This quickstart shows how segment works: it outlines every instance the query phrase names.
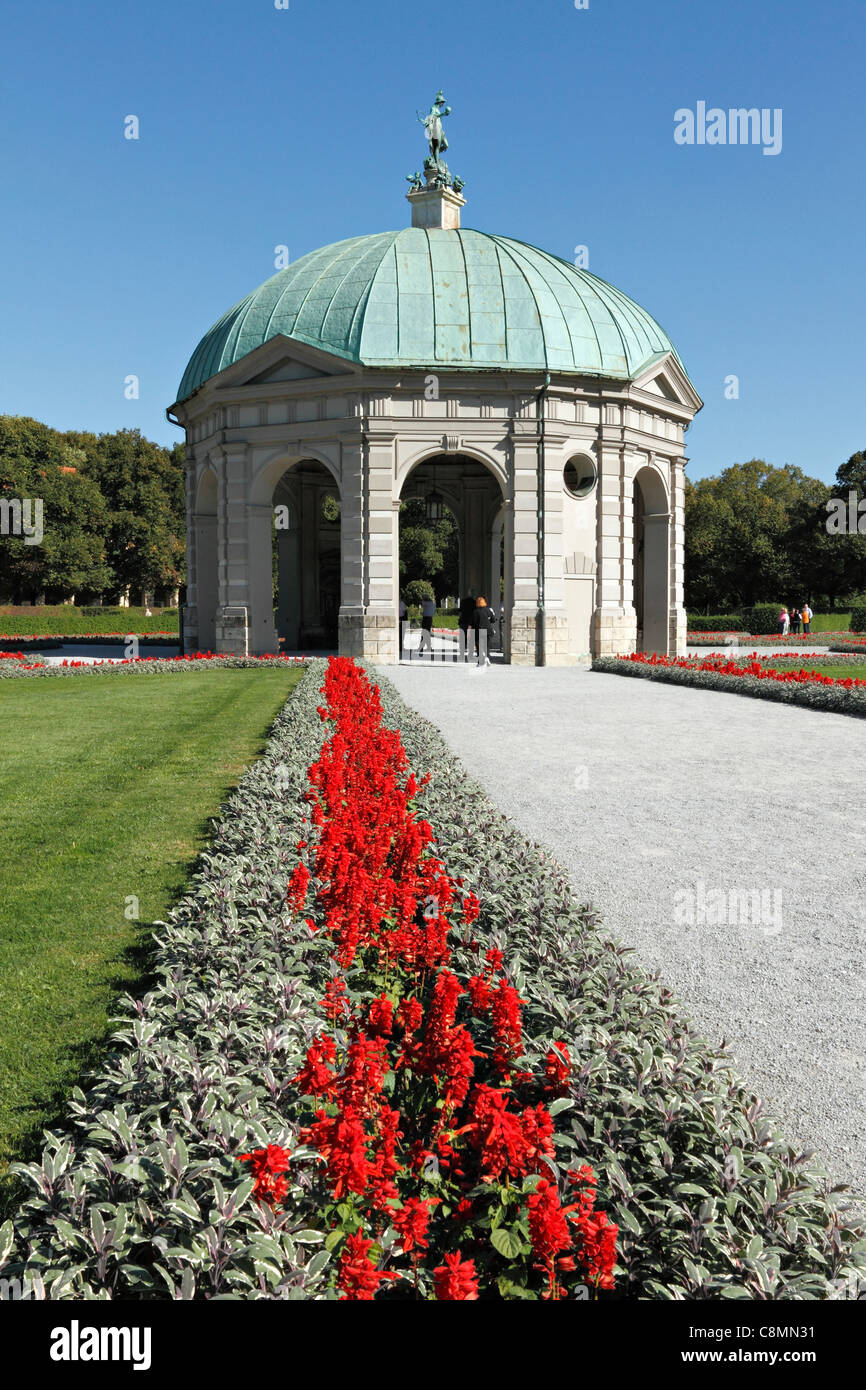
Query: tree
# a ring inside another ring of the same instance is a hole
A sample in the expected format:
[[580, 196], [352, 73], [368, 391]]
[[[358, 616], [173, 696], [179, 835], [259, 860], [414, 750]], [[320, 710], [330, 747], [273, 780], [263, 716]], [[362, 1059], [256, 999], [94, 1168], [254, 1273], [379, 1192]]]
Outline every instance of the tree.
[[92, 434], [67, 435], [85, 454], [84, 471], [97, 483], [108, 505], [109, 513], [105, 550], [113, 573], [113, 586], [117, 594], [127, 589], [138, 591], [173, 590], [183, 582], [185, 549], [184, 450], [178, 443], [169, 451], [143, 437], [137, 429], [96, 436]]
[[728, 468], [719, 475], [686, 486], [685, 545], [686, 605], [720, 613], [762, 602], [824, 598], [829, 601], [844, 593], [847, 584], [841, 547], [834, 547], [826, 529], [826, 502], [831, 492], [826, 484], [789, 465], [779, 469], [757, 458]]
[[401, 589], [414, 580], [428, 580], [432, 584], [437, 600], [456, 592], [458, 584], [458, 532], [456, 522], [450, 511], [446, 510], [438, 523], [428, 523], [426, 516], [426, 505], [423, 499], [413, 498], [400, 504], [400, 579]]
[[28, 417], [0, 416], [0, 499], [31, 502], [31, 515], [36, 515], [36, 504], [41, 502], [42, 536], [37, 543], [29, 543], [25, 536], [0, 535], [0, 594], [14, 602], [40, 600], [59, 601], [86, 590], [98, 592], [112, 582], [112, 572], [106, 556], [105, 534], [108, 523], [108, 511], [98, 485], [83, 472], [83, 452], [71, 446], [64, 435]]

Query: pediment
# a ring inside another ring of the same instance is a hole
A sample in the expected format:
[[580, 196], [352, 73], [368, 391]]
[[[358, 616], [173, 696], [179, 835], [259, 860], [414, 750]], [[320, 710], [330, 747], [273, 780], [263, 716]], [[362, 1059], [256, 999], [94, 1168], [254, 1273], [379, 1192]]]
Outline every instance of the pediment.
[[692, 415], [702, 408], [703, 403], [678, 360], [673, 353], [668, 352], [649, 363], [631, 383], [631, 393], [667, 401]]
[[310, 364], [287, 356], [280, 359], [277, 363], [254, 376], [249, 377], [244, 384], [255, 385], [268, 382], [274, 382], [326, 377], [328, 373]]

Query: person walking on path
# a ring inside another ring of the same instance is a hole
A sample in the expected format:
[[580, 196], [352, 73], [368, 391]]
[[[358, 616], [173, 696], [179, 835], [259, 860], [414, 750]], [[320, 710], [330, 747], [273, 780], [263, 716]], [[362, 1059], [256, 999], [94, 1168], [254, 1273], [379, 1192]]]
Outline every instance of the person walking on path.
[[803, 634], [810, 634], [810, 627], [813, 616], [813, 613], [808, 603], [803, 603], [802, 612]]
[[423, 598], [421, 607], [422, 615], [422, 628], [419, 649], [419, 655], [425, 650], [429, 650], [432, 660], [433, 652], [432, 635], [433, 619], [436, 611], [434, 598]]
[[399, 600], [399, 635], [400, 655], [402, 656], [405, 640], [406, 630], [408, 615], [408, 611], [405, 599], [401, 596]]
[[779, 634], [783, 636], [787, 635], [789, 628], [789, 624], [790, 620], [787, 608], [783, 606], [779, 613], [778, 622]]

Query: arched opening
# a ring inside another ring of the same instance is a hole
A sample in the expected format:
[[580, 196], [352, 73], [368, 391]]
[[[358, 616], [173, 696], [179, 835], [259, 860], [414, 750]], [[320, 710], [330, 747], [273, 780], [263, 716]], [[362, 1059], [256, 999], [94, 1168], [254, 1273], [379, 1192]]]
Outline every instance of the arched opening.
[[635, 475], [633, 491], [634, 553], [633, 580], [633, 600], [637, 622], [637, 651], [667, 653], [669, 644], [669, 504], [664, 483], [655, 469], [645, 466]]
[[[405, 479], [401, 490], [399, 571], [401, 588], [425, 553], [424, 531], [429, 535], [428, 554], [437, 561], [425, 577], [431, 582], [438, 604], [447, 596], [459, 601], [484, 596], [499, 618], [505, 602], [505, 566], [504, 503], [501, 485], [494, 473], [482, 461], [465, 454], [438, 454], [418, 462]], [[404, 555], [404, 536], [411, 544], [411, 567]], [[441, 510], [442, 521], [435, 520]]]
[[217, 533], [218, 487], [215, 472], [209, 467], [204, 470], [199, 482], [195, 513], [196, 592], [195, 601], [198, 623], [197, 646], [202, 651], [214, 650], [216, 639], [216, 614], [218, 602], [218, 537]]
[[337, 650], [341, 570], [341, 505], [338, 487], [331, 472], [317, 460], [305, 459], [287, 468], [276, 484], [273, 494], [273, 576], [276, 629], [282, 648], [288, 651]]

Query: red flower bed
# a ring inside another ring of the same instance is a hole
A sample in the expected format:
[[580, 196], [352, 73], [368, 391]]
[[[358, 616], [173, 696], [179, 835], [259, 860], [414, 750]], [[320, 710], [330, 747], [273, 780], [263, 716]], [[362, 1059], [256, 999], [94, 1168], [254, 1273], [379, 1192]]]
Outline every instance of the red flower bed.
[[596, 1178], [587, 1166], [561, 1174], [555, 1162], [553, 1116], [572, 1068], [564, 1042], [552, 1044], [541, 1072], [528, 1071], [522, 1052], [521, 998], [504, 971], [501, 951], [485, 949], [472, 933], [480, 903], [431, 851], [433, 830], [412, 808], [418, 788], [398, 732], [383, 727], [379, 691], [350, 659], [330, 659], [319, 716], [333, 727], [308, 775], [315, 843], [298, 845], [308, 858], [292, 874], [286, 898], [300, 914], [311, 888], [328, 945], [332, 975], [321, 1003], [323, 1025], [294, 1081], [303, 1118], [296, 1157], [274, 1144], [241, 1157], [252, 1165], [257, 1199], [278, 1207], [296, 1173], [313, 1190], [328, 1248], [337, 1254], [335, 1284], [343, 1299], [370, 1301], [381, 1291], [398, 1296], [465, 1301], [488, 1297], [562, 1299], [582, 1289], [612, 1290], [618, 1227], [595, 1208]]
[[834, 678], [806, 669], [780, 671], [763, 665], [755, 652], [747, 658], [736, 660], [721, 656], [713, 655], [707, 657], [671, 658], [657, 654], [634, 653], [617, 659], [635, 664], [698, 671], [705, 671], [732, 677], [749, 677], [789, 684], [813, 684], [846, 688], [866, 687], [866, 681], [850, 677], [844, 678]]

